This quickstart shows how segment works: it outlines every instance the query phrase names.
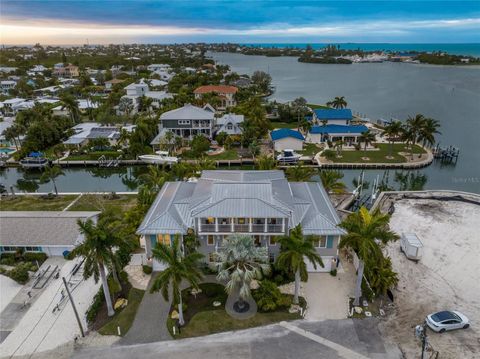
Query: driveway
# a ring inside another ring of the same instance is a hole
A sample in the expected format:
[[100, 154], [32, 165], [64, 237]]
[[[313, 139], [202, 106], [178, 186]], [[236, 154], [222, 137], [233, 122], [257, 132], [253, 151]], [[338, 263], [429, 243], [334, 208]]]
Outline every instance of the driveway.
[[309, 273], [309, 277], [308, 282], [302, 283], [304, 294], [308, 304], [308, 308], [306, 314], [305, 319], [310, 320], [343, 319], [347, 318], [348, 310], [348, 298], [354, 294], [355, 272], [353, 265], [349, 263], [345, 263], [340, 269], [335, 277], [332, 276], [328, 273]]
[[95, 348], [87, 348], [75, 351], [73, 359], [125, 359], [135, 358], [150, 359], [174, 358], [179, 359], [210, 358], [249, 359], [259, 358], [272, 359], [306, 359], [315, 358], [338, 359], [399, 359], [403, 356], [396, 346], [384, 342], [377, 328], [377, 321], [373, 318], [360, 320], [331, 320], [316, 322], [307, 322], [303, 321], [285, 322], [273, 325], [233, 332], [222, 333], [203, 337], [131, 346]]

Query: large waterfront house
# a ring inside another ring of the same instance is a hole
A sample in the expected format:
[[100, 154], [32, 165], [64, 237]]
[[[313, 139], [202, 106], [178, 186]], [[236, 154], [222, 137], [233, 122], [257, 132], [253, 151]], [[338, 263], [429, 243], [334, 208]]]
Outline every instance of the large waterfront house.
[[315, 109], [311, 118], [312, 126], [307, 136], [306, 141], [312, 143], [320, 143], [329, 141], [333, 142], [342, 141], [347, 144], [358, 143], [359, 138], [363, 132], [365, 132], [369, 129], [363, 125], [353, 125], [352, 122], [353, 117], [351, 109]]
[[83, 241], [84, 237], [80, 232], [77, 222], [78, 220], [85, 221], [89, 219], [96, 220], [100, 212], [66, 211], [0, 211], [0, 226], [1, 230], [0, 243], [0, 253], [21, 251], [28, 252], [43, 252], [50, 256], [61, 256], [70, 251]]
[[150, 143], [153, 145], [158, 144], [161, 137], [163, 137], [167, 131], [171, 131], [177, 136], [190, 139], [199, 134], [212, 138], [213, 127], [214, 123], [214, 113], [209, 110], [194, 106], [190, 104], [187, 104], [180, 108], [165, 112], [160, 116], [159, 133], [155, 139]]
[[[257, 246], [263, 246], [268, 249], [269, 258], [273, 262], [279, 254], [280, 247], [277, 238], [288, 234], [296, 225], [301, 224], [304, 235], [313, 235], [315, 239], [315, 246], [325, 265], [316, 271], [329, 271], [338, 254], [338, 243], [344, 231], [338, 227], [340, 220], [321, 183], [317, 182], [288, 182], [283, 171], [278, 170], [264, 171], [247, 171], [235, 170], [227, 171], [203, 171], [197, 182], [169, 182], [165, 183], [137, 231], [141, 238], [141, 243], [145, 250], [147, 259], [156, 271], [163, 269], [162, 264], [152, 258], [152, 249], [159, 242], [170, 246], [177, 237], [181, 242], [188, 233], [196, 233], [200, 243], [198, 250], [204, 255], [204, 261], [211, 265], [215, 265], [216, 253], [221, 249], [223, 239], [235, 233], [250, 235]], [[309, 264], [308, 271], [314, 271], [313, 265]]]
[[198, 87], [194, 91], [195, 99], [201, 99], [205, 94], [213, 93], [217, 95], [220, 99], [220, 103], [217, 109], [222, 110], [226, 109], [227, 107], [231, 107], [236, 106], [236, 101], [234, 96], [238, 90], [238, 88], [234, 86], [224, 85], [206, 85]]

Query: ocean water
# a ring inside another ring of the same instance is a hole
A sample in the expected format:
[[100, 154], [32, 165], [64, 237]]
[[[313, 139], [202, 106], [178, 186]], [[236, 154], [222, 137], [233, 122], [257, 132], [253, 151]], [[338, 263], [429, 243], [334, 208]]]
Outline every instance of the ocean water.
[[[336, 45], [340, 45], [340, 48], [350, 50], [360, 49], [366, 51], [396, 51], [394, 52], [423, 51], [429, 52], [438, 51], [442, 51], [450, 54], [480, 57], [480, 43], [468, 43], [464, 44], [444, 43], [381, 43], [312, 43], [311, 46], [315, 49], [320, 49], [330, 44]], [[285, 48], [291, 47], [294, 48], [305, 48], [307, 43], [245, 43], [241, 45], [256, 47], [260, 46], [264, 47]]]

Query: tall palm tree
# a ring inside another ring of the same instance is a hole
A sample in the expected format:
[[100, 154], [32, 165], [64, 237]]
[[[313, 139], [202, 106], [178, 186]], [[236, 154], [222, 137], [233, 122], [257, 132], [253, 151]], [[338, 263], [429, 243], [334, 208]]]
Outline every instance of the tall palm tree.
[[351, 214], [339, 225], [347, 231], [340, 241], [339, 248], [349, 248], [355, 252], [359, 259], [359, 266], [357, 272], [357, 279], [356, 283], [354, 305], [358, 306], [360, 302], [360, 298], [362, 294], [361, 287], [364, 273], [365, 263], [367, 260], [374, 261], [383, 258], [380, 245], [375, 241], [378, 240], [384, 244], [398, 239], [398, 235], [389, 229], [389, 225], [390, 215], [381, 213], [378, 209], [371, 214], [366, 207], [361, 207], [359, 211]]
[[344, 96], [340, 96], [342, 97], [335, 97], [334, 100], [330, 101], [326, 103], [327, 106], [332, 107], [336, 109], [342, 109], [347, 107], [347, 103]]
[[296, 166], [288, 167], [286, 171], [286, 175], [289, 181], [300, 182], [310, 181], [311, 177], [315, 174], [315, 170], [311, 167], [307, 167], [302, 165], [303, 164], [299, 162]]
[[139, 176], [139, 180], [148, 187], [151, 188], [154, 192], [158, 192], [162, 187], [165, 182], [171, 179], [171, 175], [162, 168], [152, 165], [148, 165], [148, 172], [143, 174]]
[[273, 156], [269, 156], [265, 154], [261, 154], [263, 155], [258, 156], [255, 162], [258, 170], [271, 170], [276, 168], [276, 164], [275, 159]]
[[308, 134], [312, 127], [312, 123], [308, 120], [304, 118], [305, 119], [300, 120], [299, 123], [299, 129], [305, 137]]
[[112, 239], [103, 229], [100, 223], [96, 225], [94, 223], [90, 218], [84, 222], [80, 220], [77, 222], [80, 232], [84, 237], [84, 241], [71, 252], [74, 257], [81, 256], [85, 258], [83, 275], [86, 280], [92, 276], [97, 283], [100, 276], [107, 307], [108, 316], [113, 316], [115, 313], [113, 308], [111, 296], [105, 271], [105, 266], [112, 263], [112, 246], [114, 245]]
[[389, 156], [392, 157], [393, 151], [393, 147], [396, 139], [401, 135], [403, 131], [403, 127], [401, 122], [399, 121], [393, 121], [384, 127], [383, 135], [387, 137], [390, 144]]
[[320, 170], [320, 178], [323, 185], [327, 193], [338, 193], [336, 194], [344, 193], [346, 189], [346, 184], [340, 181], [344, 176], [343, 172], [336, 170]]
[[394, 272], [392, 268], [391, 258], [387, 257], [372, 263], [368, 265], [365, 272], [370, 284], [374, 291], [378, 294], [386, 295], [388, 290], [394, 286], [398, 283], [398, 278], [397, 273]]
[[40, 182], [43, 183], [47, 182], [51, 180], [54, 187], [54, 190], [57, 197], [58, 195], [58, 191], [55, 179], [57, 177], [64, 174], [60, 166], [56, 165], [52, 166], [46, 166], [44, 169], [42, 174], [40, 178]]
[[344, 144], [344, 141], [340, 140], [339, 140], [334, 143], [334, 148], [336, 149], [336, 153], [337, 157], [339, 157], [341, 156], [341, 152]]
[[194, 288], [198, 288], [202, 275], [197, 262], [204, 256], [196, 251], [183, 256], [180, 244], [180, 238], [177, 234], [173, 241], [172, 246], [168, 246], [162, 243], [158, 243], [152, 251], [153, 258], [167, 266], [156, 278], [151, 289], [151, 293], [161, 291], [163, 297], [167, 302], [169, 299], [169, 289], [172, 288], [173, 300], [174, 304], [178, 304], [179, 319], [179, 323], [182, 327], [185, 323], [183, 315], [183, 305], [180, 285], [184, 279]]
[[411, 149], [411, 157], [413, 160], [413, 148], [416, 144], [418, 141], [419, 136], [420, 132], [424, 126], [425, 122], [425, 118], [422, 114], [418, 114], [414, 116], [416, 117], [409, 117], [406, 122], [406, 127], [410, 143], [412, 144]]
[[438, 121], [430, 118], [425, 118], [425, 119], [421, 128], [419, 132], [418, 140], [421, 142], [424, 147], [428, 145], [432, 147], [436, 142], [435, 136], [436, 134], [440, 134], [442, 133], [438, 130], [440, 127], [440, 125]]
[[239, 295], [238, 304], [240, 308], [243, 308], [247, 299], [251, 297], [250, 286], [251, 282], [255, 279], [260, 280], [264, 274], [268, 274], [270, 270], [268, 262], [268, 253], [266, 247], [256, 247], [252, 237], [247, 235], [241, 235], [235, 234], [226, 238], [223, 243], [223, 247], [218, 254], [218, 273], [217, 280], [227, 282], [225, 289], [229, 295], [234, 295], [238, 291]]
[[287, 269], [295, 274], [295, 287], [293, 303], [298, 305], [299, 301], [299, 296], [300, 282], [301, 278], [308, 280], [307, 265], [304, 259], [308, 259], [316, 269], [317, 265], [324, 267], [323, 261], [314, 248], [313, 239], [311, 236], [307, 237], [303, 237], [301, 225], [300, 224], [290, 231], [290, 235], [279, 238], [279, 242], [281, 246], [281, 250], [276, 262], [277, 266]]
[[361, 143], [364, 143], [364, 152], [366, 156], [366, 154], [367, 146], [373, 143], [376, 139], [376, 137], [374, 133], [373, 133], [369, 130], [366, 131], [361, 133], [362, 134], [358, 137], [358, 141]]
[[65, 92], [66, 93], [62, 93], [59, 97], [62, 107], [66, 108], [69, 111], [71, 119], [73, 124], [77, 124], [79, 120], [80, 112], [78, 103], [74, 96], [69, 93]]

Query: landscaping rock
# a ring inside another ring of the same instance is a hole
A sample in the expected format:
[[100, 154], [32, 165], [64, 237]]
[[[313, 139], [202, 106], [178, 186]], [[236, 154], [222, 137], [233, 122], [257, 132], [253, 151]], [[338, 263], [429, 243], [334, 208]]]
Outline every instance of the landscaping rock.
[[289, 309], [289, 313], [296, 313], [300, 312], [301, 308], [299, 305], [293, 304], [292, 304]]
[[354, 309], [357, 314], [361, 314], [363, 311], [363, 309], [361, 307], [355, 306]]
[[175, 310], [173, 310], [171, 314], [171, 318], [174, 319], [178, 319], [179, 317], [179, 313]]
[[219, 301], [214, 301], [213, 304], [214, 307], [218, 307], [221, 306], [222, 303]]
[[115, 302], [114, 309], [116, 310], [126, 307], [128, 304], [128, 300], [124, 298], [120, 298]]

